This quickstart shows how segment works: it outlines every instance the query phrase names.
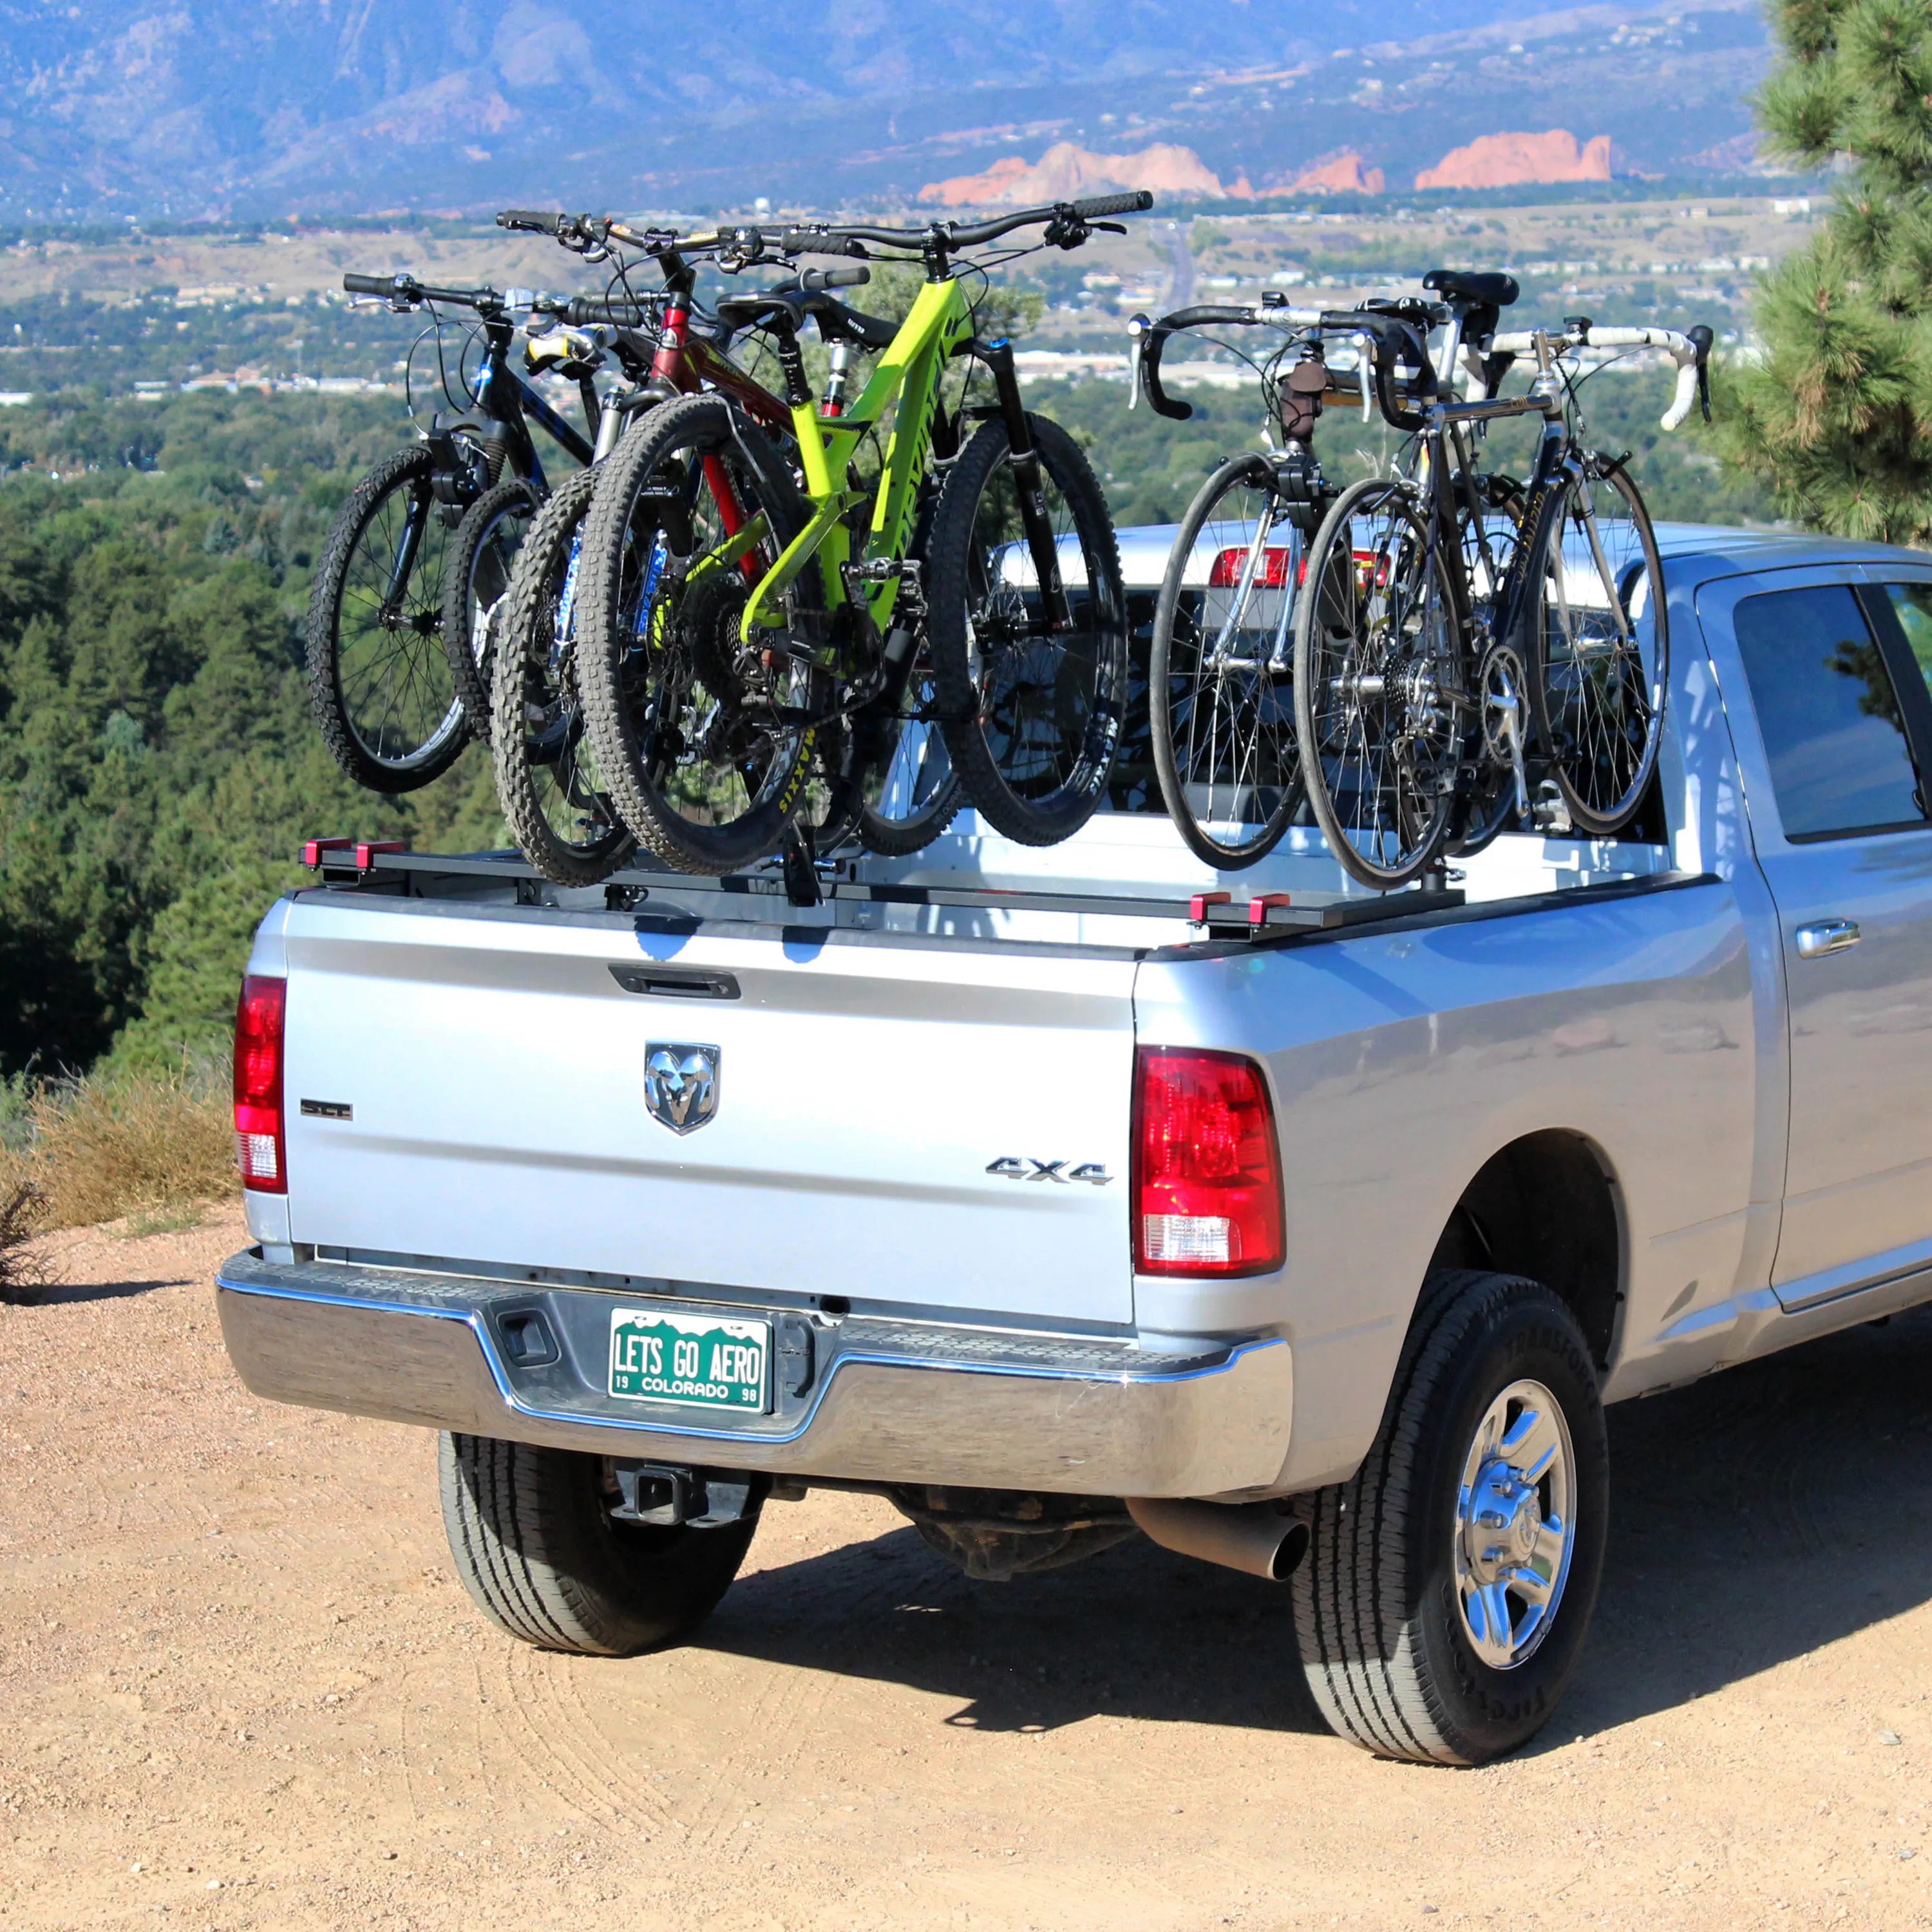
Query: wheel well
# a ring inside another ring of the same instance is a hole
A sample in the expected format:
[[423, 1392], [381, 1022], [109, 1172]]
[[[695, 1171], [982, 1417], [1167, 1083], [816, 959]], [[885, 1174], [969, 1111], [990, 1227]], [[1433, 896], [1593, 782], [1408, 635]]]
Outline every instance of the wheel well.
[[1522, 1275], [1544, 1283], [1570, 1304], [1599, 1367], [1608, 1367], [1622, 1294], [1621, 1229], [1613, 1182], [1594, 1148], [1582, 1136], [1550, 1130], [1525, 1136], [1496, 1152], [1472, 1180], [1448, 1220], [1432, 1258], [1430, 1268], [1479, 1268]]

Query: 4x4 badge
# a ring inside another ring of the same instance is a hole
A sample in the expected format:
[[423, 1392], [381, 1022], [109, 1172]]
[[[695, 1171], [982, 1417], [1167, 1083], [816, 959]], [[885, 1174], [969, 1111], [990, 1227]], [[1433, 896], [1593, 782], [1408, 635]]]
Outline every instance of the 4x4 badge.
[[714, 1118], [718, 1103], [720, 1049], [715, 1046], [685, 1043], [647, 1042], [644, 1082], [646, 1108], [653, 1118], [676, 1133], [687, 1135]]
[[1004, 1156], [989, 1163], [986, 1171], [990, 1175], [1017, 1180], [1086, 1183], [1100, 1186], [1107, 1184], [1112, 1178], [1102, 1163], [1085, 1162], [1070, 1167], [1067, 1160], [1044, 1161], [1030, 1157]]

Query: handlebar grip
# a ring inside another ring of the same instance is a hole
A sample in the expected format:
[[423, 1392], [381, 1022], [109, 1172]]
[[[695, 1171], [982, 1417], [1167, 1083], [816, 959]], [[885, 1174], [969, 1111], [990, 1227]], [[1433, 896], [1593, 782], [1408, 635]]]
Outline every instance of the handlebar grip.
[[860, 259], [868, 259], [868, 252], [864, 243], [855, 237], [816, 229], [796, 227], [785, 230], [775, 239], [778, 252], [788, 255], [804, 254], [834, 255]]
[[1666, 432], [1676, 430], [1688, 419], [1697, 399], [1700, 370], [1695, 359], [1679, 364], [1672, 403], [1660, 419], [1660, 427]]
[[342, 280], [345, 292], [388, 297], [397, 294], [398, 281], [407, 286], [407, 278], [380, 277], [346, 273]]
[[650, 320], [650, 313], [639, 304], [573, 297], [564, 310], [566, 322], [573, 328], [608, 323], [620, 327], [638, 328]]
[[859, 266], [850, 268], [808, 268], [801, 271], [798, 277], [799, 286], [806, 292], [813, 292], [865, 285], [870, 281], [870, 269], [868, 266]]
[[1145, 212], [1154, 206], [1154, 196], [1150, 190], [1140, 190], [1113, 195], [1078, 200], [1070, 204], [1073, 214], [1083, 220], [1118, 214]]
[[496, 224], [508, 230], [544, 234], [554, 237], [559, 235], [567, 218], [560, 212], [511, 208], [500, 211], [496, 217]]

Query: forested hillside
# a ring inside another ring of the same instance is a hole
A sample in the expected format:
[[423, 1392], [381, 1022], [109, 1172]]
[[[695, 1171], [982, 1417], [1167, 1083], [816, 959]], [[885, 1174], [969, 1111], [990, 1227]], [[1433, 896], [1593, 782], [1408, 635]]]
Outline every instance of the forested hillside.
[[[243, 392], [104, 400], [70, 390], [0, 415], [0, 1073], [85, 1067], [112, 1050], [124, 1060], [208, 1050], [224, 1039], [248, 934], [279, 889], [301, 874], [292, 862], [301, 839], [321, 832], [404, 836], [424, 849], [472, 850], [502, 839], [484, 754], [473, 746], [449, 776], [412, 799], [389, 801], [357, 790], [338, 773], [310, 724], [300, 668], [300, 626], [314, 560], [335, 507], [360, 472], [410, 434], [398, 398]], [[1211, 464], [1255, 434], [1257, 399], [1245, 391], [1196, 390], [1196, 419], [1179, 424], [1126, 407], [1121, 382], [1037, 383], [1034, 400], [1067, 422], [1090, 448], [1122, 524], [1172, 521]], [[1694, 436], [1660, 436], [1666, 376], [1600, 376], [1585, 391], [1598, 442], [1636, 452], [1635, 466], [1659, 516], [1722, 520], [1767, 514], [1762, 496], [1727, 480]], [[1321, 432], [1330, 469], [1348, 476], [1388, 454], [1387, 433], [1331, 412]]]
[[500, 837], [486, 767], [476, 751], [426, 796], [393, 803], [357, 790], [338, 774], [310, 728], [298, 663], [298, 627], [314, 557], [335, 506], [360, 471], [406, 434], [393, 402], [242, 394], [89, 406], [73, 398], [8, 413], [0, 428], [8, 462], [38, 466], [0, 484], [0, 1072], [86, 1066], [120, 1040], [122, 1054], [152, 1055], [218, 1041], [226, 1032], [247, 935], [286, 880], [300, 838], [316, 832], [373, 831], [476, 845]]

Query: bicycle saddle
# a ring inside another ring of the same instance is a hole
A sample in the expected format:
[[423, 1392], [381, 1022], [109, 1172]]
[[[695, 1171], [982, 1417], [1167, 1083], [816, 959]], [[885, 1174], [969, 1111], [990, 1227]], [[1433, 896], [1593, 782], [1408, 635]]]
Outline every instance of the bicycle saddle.
[[795, 287], [781, 287], [722, 299], [716, 304], [718, 316], [736, 331], [782, 319], [795, 332], [808, 315], [818, 320], [821, 335], [829, 340], [843, 336], [868, 349], [883, 349], [890, 344], [898, 332], [896, 325], [850, 309], [826, 293], [804, 292]]
[[1429, 272], [1423, 279], [1424, 289], [1442, 294], [1451, 302], [1499, 309], [1514, 304], [1520, 294], [1520, 285], [1514, 276], [1499, 272], [1465, 272], [1438, 268]]

